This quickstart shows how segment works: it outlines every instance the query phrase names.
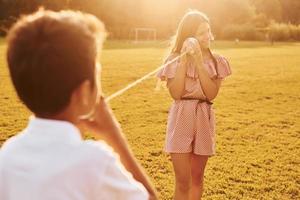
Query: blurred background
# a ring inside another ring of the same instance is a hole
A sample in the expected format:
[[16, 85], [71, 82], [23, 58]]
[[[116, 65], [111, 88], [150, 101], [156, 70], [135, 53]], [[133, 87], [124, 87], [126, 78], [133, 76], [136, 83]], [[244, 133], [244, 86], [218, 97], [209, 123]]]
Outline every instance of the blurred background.
[[109, 39], [145, 40], [166, 39], [175, 34], [176, 28], [180, 19], [188, 9], [197, 9], [206, 13], [211, 20], [212, 28], [216, 39], [229, 40], [250, 40], [291, 41], [300, 41], [300, 0], [0, 0], [0, 33], [3, 37], [9, 28], [22, 14], [30, 13], [36, 10], [41, 6], [52, 10], [71, 9], [84, 11], [95, 15], [104, 22], [109, 33]]
[[[109, 38], [104, 44], [101, 60], [103, 69], [101, 81], [104, 93], [108, 96], [160, 66], [169, 52], [166, 44], [175, 33], [179, 21], [188, 9], [196, 9], [206, 13], [211, 20], [212, 30], [217, 41], [212, 44], [213, 51], [224, 56], [229, 60], [233, 73], [222, 85], [222, 89], [214, 103], [217, 122], [217, 154], [210, 159], [205, 176], [205, 190], [203, 200], [293, 200], [300, 199], [300, 155], [300, 80], [300, 0], [0, 0], [0, 36], [0, 66], [0, 147], [9, 138], [15, 135], [27, 126], [28, 118], [31, 114], [18, 98], [11, 83], [6, 61], [6, 53], [7, 45], [4, 37], [7, 31], [20, 16], [35, 11], [41, 6], [52, 10], [71, 9], [92, 13], [104, 22], [109, 33]], [[110, 102], [113, 110], [135, 155], [151, 178], [162, 200], [171, 200], [174, 192], [174, 177], [173, 168], [169, 157], [163, 150], [168, 111], [172, 100], [166, 87], [156, 90], [157, 78], [151, 77]]]

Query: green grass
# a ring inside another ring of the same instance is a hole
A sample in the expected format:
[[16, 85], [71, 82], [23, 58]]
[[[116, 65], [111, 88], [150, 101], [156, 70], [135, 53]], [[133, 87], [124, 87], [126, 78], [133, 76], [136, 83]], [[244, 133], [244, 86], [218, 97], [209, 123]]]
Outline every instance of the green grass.
[[[215, 51], [224, 55], [229, 59], [233, 70], [233, 75], [224, 82], [214, 105], [217, 118], [217, 154], [209, 160], [205, 177], [205, 188], [204, 199], [208, 200], [223, 199], [299, 199], [300, 147], [300, 43], [277, 43], [273, 46], [264, 42], [241, 42], [237, 45], [229, 41], [221, 41], [214, 44]], [[122, 126], [134, 153], [145, 168], [159, 192], [161, 199], [171, 199], [174, 185], [174, 176], [169, 156], [162, 151], [164, 143], [167, 113], [171, 102], [168, 91], [163, 88], [159, 92], [155, 90], [156, 78], [150, 78], [116, 99], [112, 100], [111, 105]], [[102, 78], [103, 89], [107, 96], [159, 66], [166, 53], [166, 42], [162, 42], [142, 44], [134, 44], [122, 41], [107, 41], [102, 56], [103, 73]], [[25, 127], [30, 114], [16, 97], [9, 79], [5, 61], [5, 42], [0, 39], [0, 144]]]

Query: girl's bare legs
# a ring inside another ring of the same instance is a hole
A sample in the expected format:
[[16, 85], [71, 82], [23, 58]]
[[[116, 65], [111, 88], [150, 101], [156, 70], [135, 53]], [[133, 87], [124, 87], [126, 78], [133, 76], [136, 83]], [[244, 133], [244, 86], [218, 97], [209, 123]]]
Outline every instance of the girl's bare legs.
[[190, 191], [191, 185], [191, 153], [171, 153], [171, 157], [175, 174], [175, 181], [176, 179], [175, 189], [174, 200], [188, 200], [189, 198]]
[[191, 185], [190, 196], [190, 200], [200, 200], [202, 196], [203, 192], [203, 188], [204, 174], [205, 169], [208, 158], [208, 156], [197, 155], [195, 154], [191, 154], [191, 180]]

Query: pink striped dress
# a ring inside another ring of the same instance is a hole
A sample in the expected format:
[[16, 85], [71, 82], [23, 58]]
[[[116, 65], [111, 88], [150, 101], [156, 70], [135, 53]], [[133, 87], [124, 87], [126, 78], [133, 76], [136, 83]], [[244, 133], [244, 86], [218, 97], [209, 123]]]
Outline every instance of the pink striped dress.
[[[190, 99], [175, 100], [172, 105], [169, 111], [167, 126], [167, 132], [165, 146], [165, 151], [169, 153], [187, 153], [192, 152], [198, 155], [206, 155], [211, 156], [215, 154], [215, 117], [212, 105], [205, 102], [201, 102], [196, 99], [206, 99], [205, 95], [201, 87], [197, 72], [195, 66], [191, 60], [188, 63], [185, 81], [185, 89], [182, 98], [192, 98]], [[213, 61], [205, 62], [204, 66], [212, 79], [218, 78], [223, 80], [223, 79], [231, 74], [231, 70], [227, 59], [219, 55], [214, 55], [217, 62], [217, 71], [214, 65]], [[157, 73], [157, 77], [164, 81], [175, 77], [176, 71], [179, 61], [178, 61], [164, 67]]]

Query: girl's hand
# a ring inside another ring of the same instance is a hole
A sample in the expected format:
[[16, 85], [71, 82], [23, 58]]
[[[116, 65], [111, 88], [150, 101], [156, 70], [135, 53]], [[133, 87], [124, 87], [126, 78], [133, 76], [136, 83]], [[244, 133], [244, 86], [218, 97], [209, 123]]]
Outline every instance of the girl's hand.
[[190, 56], [194, 59], [198, 61], [203, 61], [203, 58], [200, 46], [198, 40], [194, 38], [190, 37], [191, 38], [187, 38], [184, 42], [182, 47], [182, 51], [180, 52], [189, 52], [188, 55], [189, 56]]

